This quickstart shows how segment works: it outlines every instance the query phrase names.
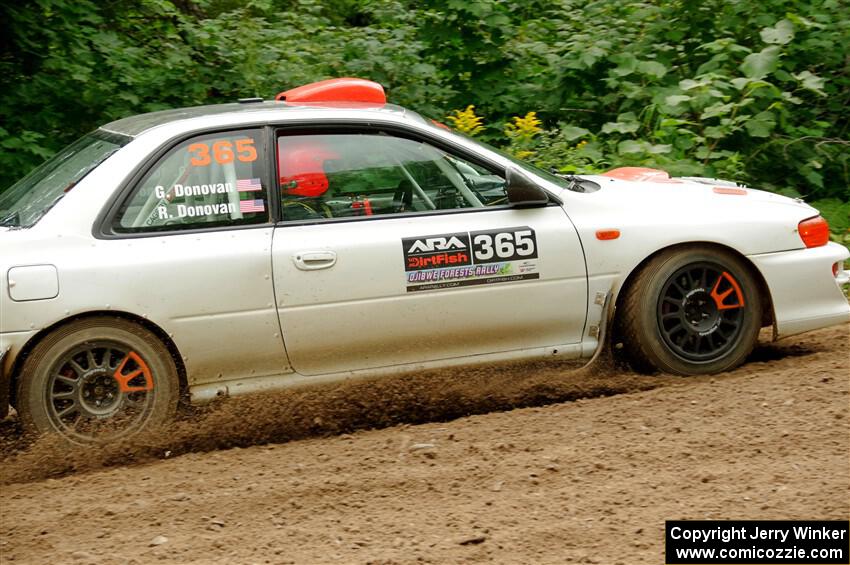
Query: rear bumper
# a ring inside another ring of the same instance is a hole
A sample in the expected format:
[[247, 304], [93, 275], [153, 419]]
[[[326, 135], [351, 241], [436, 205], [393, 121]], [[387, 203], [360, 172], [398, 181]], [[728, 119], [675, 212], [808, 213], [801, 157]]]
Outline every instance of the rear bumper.
[[23, 332], [12, 332], [0, 333], [0, 419], [5, 418], [8, 413], [9, 405], [11, 398], [11, 388], [12, 368], [17, 357], [23, 347], [36, 332], [34, 331], [27, 331]]
[[10, 383], [5, 368], [5, 359], [11, 347], [0, 349], [0, 421], [8, 415], [9, 409]]
[[753, 255], [748, 257], [762, 274], [768, 286], [773, 304], [777, 337], [784, 337], [850, 321], [850, 306], [839, 285], [846, 275], [846, 271], [840, 271], [836, 277], [832, 272], [833, 265], [850, 257], [848, 249], [836, 243], [830, 243], [821, 247], [766, 254]]

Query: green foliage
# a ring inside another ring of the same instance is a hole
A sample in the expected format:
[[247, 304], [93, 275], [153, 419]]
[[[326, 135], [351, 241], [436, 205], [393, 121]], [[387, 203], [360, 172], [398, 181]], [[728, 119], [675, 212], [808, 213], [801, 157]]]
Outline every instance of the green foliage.
[[837, 242], [841, 243], [850, 248], [850, 202], [844, 202], [835, 198], [812, 201], [812, 206], [818, 209], [821, 214], [828, 222], [830, 226], [832, 239]]
[[[188, 7], [182, 11], [168, 0], [123, 0], [99, 4], [86, 0], [39, 0], [18, 6], [2, 5], [0, 19], [7, 37], [0, 65], [9, 87], [0, 92], [0, 115], [4, 116], [0, 133], [0, 165], [7, 173], [0, 185], [3, 190], [43, 159], [82, 134], [116, 118], [173, 107], [233, 101], [238, 98], [256, 96], [272, 97], [278, 92], [307, 82], [340, 76], [367, 76], [387, 86], [393, 101], [439, 116], [453, 92], [443, 82], [436, 66], [420, 58], [425, 47], [404, 8], [393, 2], [373, 3], [360, 23], [392, 16], [380, 25], [339, 26], [342, 12], [310, 0], [294, 1], [282, 7], [273, 2], [184, 2]], [[338, 3], [353, 10], [351, 1]]]
[[[850, 46], [850, 26], [838, 1], [802, 2], [774, 0], [755, 4], [718, 1], [658, 3], [592, 3], [577, 12], [571, 5], [553, 9], [537, 36], [518, 41], [517, 48], [525, 57], [541, 57], [537, 47], [548, 33], [562, 63], [561, 69], [540, 64], [546, 83], [559, 85], [538, 108], [562, 107], [558, 120], [564, 120], [563, 106], [570, 104], [574, 113], [568, 125], [597, 133], [588, 145], [605, 157], [591, 159], [589, 164], [658, 166], [674, 173], [729, 177], [773, 190], [792, 190], [809, 198], [832, 197], [850, 201], [848, 167], [847, 113], [840, 110], [848, 101], [850, 86], [843, 55]], [[576, 89], [596, 92], [593, 98]]]
[[[255, 96], [272, 97], [280, 90], [327, 77], [360, 76], [384, 83], [392, 101], [440, 119], [471, 105], [486, 121], [478, 137], [523, 153], [538, 164], [568, 172], [599, 172], [618, 165], [658, 166], [674, 174], [724, 177], [821, 203], [838, 236], [846, 232], [850, 194], [850, 76], [845, 55], [850, 51], [850, 21], [845, 0], [768, 0], [753, 3], [722, 0], [579, 1], [437, 0], [406, 2], [398, 0], [117, 0], [105, 3], [88, 0], [36, 0], [0, 6], [0, 69], [7, 85], [0, 94], [0, 165], [6, 173], [0, 191], [62, 145], [109, 120], [141, 112]], [[516, 136], [514, 118], [533, 112], [541, 122], [533, 135]]]

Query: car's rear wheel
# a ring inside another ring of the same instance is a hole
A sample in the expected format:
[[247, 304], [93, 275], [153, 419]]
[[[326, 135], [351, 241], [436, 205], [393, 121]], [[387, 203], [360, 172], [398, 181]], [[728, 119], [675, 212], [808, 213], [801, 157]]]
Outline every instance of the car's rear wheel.
[[145, 328], [124, 319], [99, 317], [77, 321], [61, 327], [47, 336], [33, 348], [23, 365], [19, 381], [18, 406], [25, 431], [33, 434], [56, 433], [72, 443], [104, 442], [132, 436], [142, 431], [153, 430], [171, 420], [176, 409], [179, 395], [179, 384], [176, 366], [168, 350], [158, 338]]
[[756, 343], [762, 319], [762, 303], [757, 283], [748, 267], [740, 258], [717, 248], [691, 246], [661, 253], [644, 266], [624, 295], [619, 328], [625, 350], [634, 368], [643, 372], [660, 371], [684, 375], [710, 374], [732, 369], [744, 361]]

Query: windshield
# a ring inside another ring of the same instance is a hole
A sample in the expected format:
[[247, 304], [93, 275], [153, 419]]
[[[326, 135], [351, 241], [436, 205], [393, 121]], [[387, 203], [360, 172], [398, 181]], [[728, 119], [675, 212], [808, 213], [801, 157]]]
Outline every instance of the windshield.
[[511, 154], [478, 139], [473, 138], [461, 132], [451, 129], [451, 133], [472, 141], [509, 160], [520, 168], [546, 180], [562, 188], [573, 190], [573, 183], [572, 179], [557, 175], [540, 168], [525, 161], [520, 160]]
[[101, 131], [96, 131], [81, 138], [41, 165], [0, 195], [0, 226], [4, 227], [27, 228], [33, 225], [78, 182], [113, 153], [128, 142], [130, 138]]

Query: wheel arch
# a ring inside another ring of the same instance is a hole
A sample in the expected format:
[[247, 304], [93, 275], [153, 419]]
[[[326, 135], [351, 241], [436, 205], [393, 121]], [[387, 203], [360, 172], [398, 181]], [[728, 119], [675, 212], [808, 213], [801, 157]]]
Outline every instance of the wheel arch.
[[41, 330], [28, 340], [17, 356], [12, 366], [8, 381], [9, 404], [17, 409], [18, 391], [20, 380], [20, 374], [25, 360], [34, 347], [54, 331], [71, 323], [96, 317], [103, 317], [121, 319], [135, 323], [151, 332], [165, 345], [174, 361], [178, 374], [181, 401], [186, 401], [188, 390], [188, 381], [186, 369], [179, 351], [175, 343], [168, 333], [155, 323], [150, 320], [128, 312], [111, 310], [96, 310], [77, 314], [61, 320]]
[[609, 313], [609, 322], [612, 328], [611, 339], [616, 340], [617, 332], [617, 319], [616, 312], [628, 290], [634, 282], [640, 272], [644, 269], [647, 264], [660, 254], [673, 250], [683, 250], [689, 248], [702, 248], [711, 247], [728, 253], [740, 259], [748, 268], [759, 286], [758, 290], [763, 298], [762, 327], [773, 326], [774, 335], [776, 335], [775, 317], [773, 303], [769, 288], [761, 272], [747, 257], [732, 247], [714, 242], [706, 241], [691, 241], [673, 244], [656, 250], [641, 261], [629, 272], [616, 291], [616, 296], [613, 302], [614, 306]]

